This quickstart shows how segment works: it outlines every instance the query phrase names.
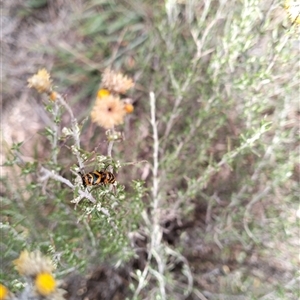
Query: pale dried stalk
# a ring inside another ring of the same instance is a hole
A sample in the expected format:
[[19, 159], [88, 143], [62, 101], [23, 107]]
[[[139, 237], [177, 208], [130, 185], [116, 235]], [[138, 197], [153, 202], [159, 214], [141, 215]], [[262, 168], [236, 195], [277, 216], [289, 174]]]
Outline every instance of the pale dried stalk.
[[[159, 207], [160, 200], [159, 189], [159, 142], [157, 126], [156, 115], [156, 103], [155, 94], [152, 92], [150, 92], [151, 120], [150, 120], [153, 131], [153, 165], [152, 172], [153, 176], [152, 191], [152, 210], [151, 215], [152, 219], [150, 220], [148, 215], [144, 212], [143, 215], [144, 219], [149, 229], [150, 241], [148, 252], [147, 262], [145, 267], [138, 279], [139, 283], [134, 295], [133, 299], [136, 299], [140, 292], [145, 286], [151, 273], [157, 280], [159, 284], [160, 292], [161, 299], [166, 299], [166, 293], [164, 276], [165, 266], [163, 259], [160, 253], [161, 247], [162, 231], [159, 222], [160, 218]], [[158, 267], [158, 271], [150, 267], [152, 258], [155, 258]]]

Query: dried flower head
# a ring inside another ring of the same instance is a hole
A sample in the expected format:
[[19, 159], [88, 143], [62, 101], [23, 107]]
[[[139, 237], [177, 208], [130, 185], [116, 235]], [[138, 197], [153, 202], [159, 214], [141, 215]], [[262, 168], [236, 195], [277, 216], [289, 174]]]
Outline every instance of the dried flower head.
[[293, 25], [294, 24], [300, 24], [300, 5], [299, 0], [286, 0], [284, 6]]
[[98, 97], [93, 108], [91, 112], [91, 116], [92, 122], [96, 123], [100, 126], [106, 129], [110, 129], [115, 126], [123, 123], [126, 112], [124, 109], [124, 104], [120, 101], [119, 97], [114, 96], [110, 95], [105, 97]]
[[43, 296], [47, 296], [55, 292], [56, 290], [56, 282], [52, 274], [50, 273], [45, 272], [37, 275], [35, 281], [35, 286], [37, 293]]
[[25, 251], [22, 251], [18, 259], [14, 260], [13, 262], [16, 268], [20, 275], [30, 276], [35, 277], [37, 274], [42, 273], [50, 273], [53, 271], [54, 267], [50, 259], [42, 255], [39, 251], [33, 252], [28, 252], [27, 250], [23, 250]]
[[37, 74], [34, 75], [26, 81], [28, 81], [28, 87], [36, 89], [39, 93], [50, 93], [51, 91], [51, 82], [50, 75], [47, 71], [46, 69], [40, 69]]
[[132, 79], [127, 77], [120, 73], [115, 72], [109, 69], [105, 69], [104, 73], [103, 74], [101, 85], [103, 89], [106, 89], [112, 93], [123, 94], [132, 87], [133, 87], [134, 84]]

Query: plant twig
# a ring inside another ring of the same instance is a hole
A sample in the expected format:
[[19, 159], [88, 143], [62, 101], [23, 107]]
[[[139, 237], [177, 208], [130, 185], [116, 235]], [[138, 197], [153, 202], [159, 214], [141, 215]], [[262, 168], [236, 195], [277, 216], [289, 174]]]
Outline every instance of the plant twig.
[[54, 134], [53, 133], [52, 150], [52, 159], [55, 165], [56, 164], [57, 164], [58, 143], [59, 133], [59, 127], [57, 122], [56, 121], [59, 115], [59, 106], [56, 101], [54, 104], [53, 114], [54, 118], [53, 130]]
[[271, 189], [271, 187], [270, 186], [266, 186], [264, 190], [257, 195], [247, 204], [246, 209], [244, 213], [243, 222], [244, 228], [249, 237], [255, 242], [257, 242], [257, 240], [252, 233], [249, 228], [248, 223], [249, 212], [254, 204], [259, 201], [265, 196], [268, 194]]
[[151, 123], [153, 131], [153, 138], [154, 142], [153, 147], [153, 166], [152, 170], [153, 174], [153, 181], [152, 194], [154, 202], [154, 210], [157, 209], [158, 205], [158, 193], [159, 181], [158, 172], [159, 164], [158, 160], [159, 144], [157, 125], [155, 113], [156, 109], [155, 103], [156, 101], [155, 96], [153, 92], [150, 92], [150, 96], [151, 114]]
[[[162, 299], [166, 299], [165, 284], [163, 278], [164, 268], [164, 264], [157, 250], [159, 248], [162, 236], [162, 233], [159, 222], [160, 215], [159, 212], [159, 202], [160, 198], [159, 193], [159, 177], [158, 173], [159, 167], [159, 142], [157, 126], [156, 115], [156, 102], [155, 95], [152, 91], [150, 94], [151, 120], [150, 120], [153, 132], [153, 162], [152, 173], [153, 177], [152, 190], [152, 210], [151, 214], [152, 220], [150, 220], [146, 212], [143, 212], [143, 217], [147, 226], [149, 229], [150, 243], [148, 249], [148, 255], [146, 265], [143, 271], [138, 278], [138, 285], [136, 289], [134, 294], [133, 299], [136, 299], [140, 292], [144, 287], [146, 283], [148, 277], [150, 272], [154, 276], [155, 276], [160, 286], [160, 292]], [[158, 265], [159, 272], [151, 268], [151, 261], [153, 257], [154, 257]]]
[[71, 118], [72, 135], [74, 140], [76, 149], [73, 152], [76, 156], [79, 166], [80, 170], [84, 170], [84, 166], [82, 158], [80, 156], [80, 151], [79, 153], [80, 145], [80, 130], [76, 119], [71, 108], [60, 94], [57, 94], [57, 99], [61, 104], [61, 105], [65, 107], [65, 108], [68, 112]]

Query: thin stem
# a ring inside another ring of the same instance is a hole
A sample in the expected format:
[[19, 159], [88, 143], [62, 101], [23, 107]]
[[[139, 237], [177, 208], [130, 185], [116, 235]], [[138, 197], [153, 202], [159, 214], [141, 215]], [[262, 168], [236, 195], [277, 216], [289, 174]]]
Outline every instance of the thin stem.
[[[109, 140], [108, 148], [107, 151], [107, 155], [108, 157], [112, 157], [112, 151], [114, 143], [114, 142], [113, 138], [112, 140]], [[113, 137], [115, 132], [114, 128], [114, 126], [111, 130], [111, 134]]]
[[71, 108], [60, 94], [57, 94], [57, 99], [61, 104], [61, 105], [65, 107], [65, 108], [68, 112], [71, 118], [72, 135], [74, 140], [76, 149], [74, 152], [74, 153], [76, 156], [79, 166], [80, 170], [83, 170], [84, 168], [83, 160], [81, 159], [79, 150], [80, 148], [80, 130], [76, 119]]
[[59, 127], [57, 121], [57, 120], [59, 116], [59, 106], [56, 101], [54, 104], [53, 114], [54, 118], [53, 130], [54, 134], [53, 133], [52, 150], [52, 159], [55, 165], [57, 165], [57, 157], [58, 149]]
[[150, 269], [153, 275], [155, 276], [159, 283], [160, 289], [160, 294], [162, 299], [166, 299], [165, 282], [163, 279], [165, 265], [162, 258], [159, 253], [160, 251], [162, 235], [162, 231], [160, 225], [160, 219], [159, 206], [160, 202], [159, 185], [159, 146], [159, 140], [157, 127], [156, 114], [156, 100], [154, 92], [150, 92], [151, 121], [153, 132], [153, 167], [152, 171], [153, 175], [153, 179], [152, 194], [153, 200], [152, 221], [151, 240], [148, 258], [149, 264], [153, 255], [156, 261], [158, 266], [159, 272], [155, 272], [154, 270]]
[[164, 138], [168, 137], [174, 124], [175, 119], [177, 118], [180, 112], [179, 107], [181, 103], [184, 98], [183, 96], [186, 91], [188, 88], [191, 82], [197, 66], [198, 60], [194, 60], [192, 67], [192, 71], [188, 74], [187, 78], [184, 83], [180, 86], [177, 80], [176, 80], [172, 70], [170, 68], [169, 71], [170, 77], [173, 88], [175, 89], [178, 95], [176, 99], [172, 110], [171, 115], [166, 126], [166, 129], [164, 134]]
[[153, 199], [155, 204], [153, 209], [157, 209], [158, 203], [158, 190], [159, 182], [158, 173], [159, 163], [158, 161], [159, 143], [157, 128], [157, 125], [155, 113], [156, 109], [156, 103], [155, 94], [152, 92], [150, 92], [150, 96], [151, 116], [151, 123], [153, 131], [153, 138], [154, 142], [153, 149], [153, 171], [152, 169], [153, 175], [153, 184], [152, 191]]
[[158, 159], [159, 147], [159, 143], [157, 127], [157, 123], [155, 114], [156, 110], [156, 102], [155, 95], [152, 91], [150, 94], [151, 119], [150, 121], [152, 126], [153, 132], [153, 165], [152, 170], [153, 176], [152, 197], [153, 199], [152, 220], [150, 220], [147, 213], [145, 212], [142, 214], [146, 224], [149, 229], [150, 241], [147, 260], [145, 267], [143, 271], [140, 275], [138, 279], [138, 286], [135, 291], [133, 299], [137, 299], [137, 297], [141, 291], [145, 287], [148, 276], [150, 272], [157, 278], [160, 285], [161, 294], [165, 300], [165, 288], [160, 275], [159, 277], [157, 273], [153, 273], [151, 266], [152, 255], [154, 256], [159, 266], [160, 270], [163, 270], [162, 263], [159, 255], [155, 249], [159, 247], [162, 235], [161, 230], [159, 224], [159, 214], [158, 210], [159, 204], [159, 179], [158, 175], [159, 163]]
[[107, 154], [108, 157], [112, 157], [112, 150], [114, 142], [115, 141], [109, 141], [108, 147]]
[[[117, 231], [119, 230], [113, 221], [109, 212], [109, 211], [101, 206], [101, 203], [97, 202], [95, 198], [89, 193], [80, 189], [78, 191], [79, 195], [77, 198], [70, 202], [77, 204], [76, 205], [84, 198], [88, 199], [91, 202], [96, 205], [96, 209], [106, 215], [111, 226]], [[69, 180], [57, 174], [53, 171], [51, 171], [41, 166], [40, 170], [41, 174], [40, 179], [41, 182], [46, 181], [50, 178], [63, 183], [70, 187], [73, 190], [75, 190], [76, 186], [72, 184]]]
[[254, 236], [249, 228], [248, 224], [250, 213], [249, 213], [253, 205], [265, 197], [270, 192], [271, 188], [270, 186], [267, 186], [263, 191], [258, 194], [247, 204], [245, 212], [244, 211], [243, 222], [244, 228], [249, 237], [255, 242], [257, 243], [258, 242], [256, 238]]

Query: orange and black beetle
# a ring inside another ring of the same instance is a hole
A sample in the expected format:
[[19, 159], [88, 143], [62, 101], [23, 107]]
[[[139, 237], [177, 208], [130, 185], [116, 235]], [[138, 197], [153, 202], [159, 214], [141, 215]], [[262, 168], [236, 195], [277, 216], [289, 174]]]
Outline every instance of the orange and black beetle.
[[103, 184], [105, 185], [110, 184], [114, 184], [116, 181], [114, 174], [108, 171], [94, 171], [86, 174], [79, 172], [80, 177], [81, 175], [82, 182], [84, 187], [91, 186], [97, 186]]

